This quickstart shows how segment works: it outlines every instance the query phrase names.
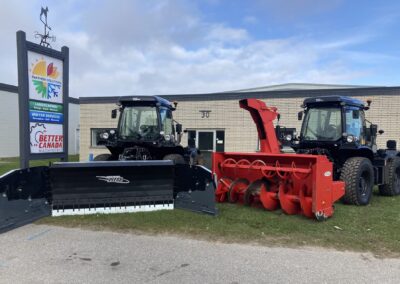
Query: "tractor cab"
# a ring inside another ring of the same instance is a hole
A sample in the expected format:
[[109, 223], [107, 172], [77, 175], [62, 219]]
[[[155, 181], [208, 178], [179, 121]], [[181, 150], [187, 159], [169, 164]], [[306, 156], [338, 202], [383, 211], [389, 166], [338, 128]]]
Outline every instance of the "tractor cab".
[[341, 96], [332, 96], [330, 97], [317, 97], [305, 99], [302, 106], [304, 110], [298, 113], [298, 119], [303, 120], [300, 135], [297, 140], [293, 142], [293, 148], [298, 152], [304, 153], [325, 154], [329, 156], [334, 160], [346, 160], [349, 156], [360, 155], [372, 158], [373, 154], [377, 151], [376, 143], [377, 125], [369, 123], [366, 119], [364, 111], [369, 110], [370, 100], [367, 106], [361, 101], [357, 99]]
[[[156, 141], [163, 144], [175, 144], [179, 141], [179, 136], [175, 130], [172, 112], [176, 109], [170, 102], [162, 98], [154, 96], [155, 97], [144, 97], [124, 98], [119, 101], [120, 108], [119, 109], [120, 113], [117, 132], [118, 138], [122, 141], [154, 142]], [[117, 114], [117, 110], [112, 111], [112, 117], [116, 118]]]
[[117, 109], [112, 110], [111, 115], [112, 119], [116, 119], [119, 111], [119, 117], [117, 129], [106, 129], [100, 132], [98, 138], [98, 145], [105, 145], [112, 154], [102, 154], [95, 157], [95, 160], [161, 160], [166, 158], [176, 160], [182, 163], [186, 152], [180, 144], [182, 133], [182, 125], [176, 122], [173, 118], [172, 112], [176, 109], [177, 103], [172, 103], [160, 97], [154, 96], [138, 96], [134, 97], [120, 97]]

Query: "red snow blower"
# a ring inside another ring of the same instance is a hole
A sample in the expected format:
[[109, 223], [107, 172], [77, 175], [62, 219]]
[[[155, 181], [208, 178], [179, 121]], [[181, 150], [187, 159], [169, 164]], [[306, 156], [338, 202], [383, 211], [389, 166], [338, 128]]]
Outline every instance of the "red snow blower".
[[216, 202], [228, 201], [234, 203], [240, 203], [251, 206], [264, 208], [268, 210], [276, 210], [280, 208], [285, 214], [301, 214], [307, 217], [319, 220], [325, 220], [334, 214], [333, 204], [344, 195], [345, 182], [339, 181], [333, 181], [333, 164], [323, 155], [281, 153], [280, 145], [275, 132], [273, 121], [278, 115], [276, 108], [266, 106], [265, 102], [255, 99], [244, 99], [239, 102], [241, 108], [249, 111], [256, 125], [260, 142], [260, 152], [252, 153], [232, 153], [226, 152], [213, 154], [213, 173], [217, 176]]

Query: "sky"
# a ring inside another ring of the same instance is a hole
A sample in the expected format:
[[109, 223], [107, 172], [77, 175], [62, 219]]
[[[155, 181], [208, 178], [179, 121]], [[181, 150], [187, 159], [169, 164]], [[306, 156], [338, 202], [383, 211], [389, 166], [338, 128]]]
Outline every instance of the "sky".
[[400, 80], [400, 5], [400, 1], [288, 0], [257, 0], [251, 1], [225, 0], [136, 0], [85, 0], [43, 1], [1, 0], [0, 19], [0, 83], [17, 85], [16, 30], [26, 31], [28, 40], [38, 43], [35, 32], [43, 29], [39, 16], [41, 6], [49, 6], [48, 21], [57, 40], [51, 46], [58, 50], [63, 46], [70, 47], [70, 97], [100, 96], [184, 94], [216, 92], [288, 83], [347, 84], [381, 86], [400, 86]]

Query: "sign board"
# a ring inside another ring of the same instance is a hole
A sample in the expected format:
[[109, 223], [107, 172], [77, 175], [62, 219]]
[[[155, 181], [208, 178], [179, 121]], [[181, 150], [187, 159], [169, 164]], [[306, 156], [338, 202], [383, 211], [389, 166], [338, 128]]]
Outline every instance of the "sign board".
[[32, 100], [43, 101], [49, 103], [54, 103], [63, 104], [63, 92], [62, 88], [63, 82], [62, 77], [63, 71], [63, 61], [43, 55], [39, 53], [28, 51], [28, 69], [29, 91], [29, 99]]
[[60, 158], [67, 161], [68, 147], [68, 99], [68, 85], [69, 49], [65, 47], [58, 51], [26, 41], [25, 32], [19, 31], [17, 35], [18, 61], [20, 128], [20, 150], [21, 168], [25, 168], [29, 167], [29, 161], [35, 159]]
[[63, 125], [61, 124], [42, 123], [36, 122], [30, 122], [30, 149], [31, 153], [58, 153], [63, 152]]

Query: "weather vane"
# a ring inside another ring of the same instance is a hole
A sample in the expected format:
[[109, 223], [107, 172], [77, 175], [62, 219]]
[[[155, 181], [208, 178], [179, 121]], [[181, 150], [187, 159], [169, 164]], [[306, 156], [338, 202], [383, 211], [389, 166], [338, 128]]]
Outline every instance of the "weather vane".
[[48, 7], [46, 5], [46, 8], [41, 7], [40, 20], [44, 25], [44, 33], [42, 34], [36, 31], [35, 34], [35, 38], [41, 38], [40, 45], [50, 48], [52, 47], [48, 41], [49, 40], [51, 40], [53, 42], [57, 41], [55, 36], [50, 36], [49, 32], [52, 30], [50, 26], [48, 25], [47, 20], [47, 15], [49, 11]]

